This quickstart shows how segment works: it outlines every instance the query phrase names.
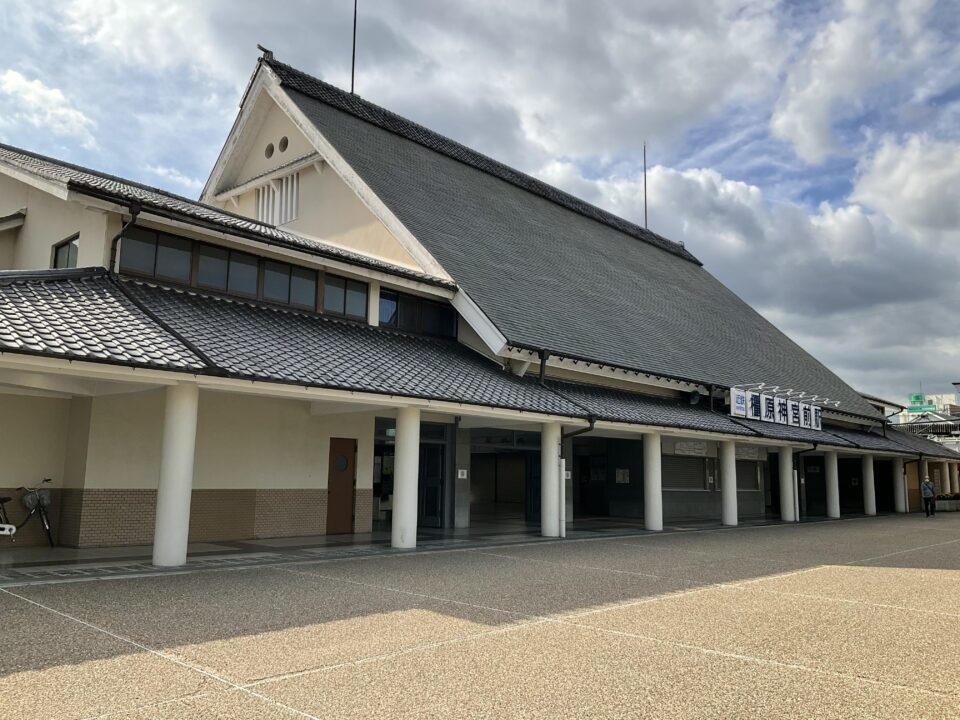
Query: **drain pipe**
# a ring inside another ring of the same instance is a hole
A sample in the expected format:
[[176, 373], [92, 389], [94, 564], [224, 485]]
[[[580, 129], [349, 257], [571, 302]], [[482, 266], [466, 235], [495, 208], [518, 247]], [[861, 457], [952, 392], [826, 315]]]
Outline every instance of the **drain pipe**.
[[566, 535], [566, 461], [562, 456], [562, 448], [564, 441], [591, 432], [595, 429], [596, 419], [593, 415], [588, 417], [589, 426], [560, 434], [561, 435], [560, 479], [559, 497], [560, 499], [559, 506], [559, 523], [560, 537], [565, 539]]
[[793, 490], [794, 496], [795, 522], [800, 523], [799, 486], [799, 465], [798, 458], [802, 455], [806, 453], [817, 451], [818, 443], [814, 442], [812, 447], [805, 450], [802, 450], [793, 454], [794, 460], [793, 467], [794, 465]]
[[141, 207], [140, 203], [134, 200], [129, 203], [130, 220], [125, 223], [114, 237], [111, 242], [110, 256], [108, 269], [111, 274], [115, 272], [118, 244], [121, 238], [128, 229], [135, 224], [141, 211]]
[[545, 348], [539, 351], [540, 362], [539, 375], [539, 384], [544, 386], [545, 380], [546, 365], [551, 353]]

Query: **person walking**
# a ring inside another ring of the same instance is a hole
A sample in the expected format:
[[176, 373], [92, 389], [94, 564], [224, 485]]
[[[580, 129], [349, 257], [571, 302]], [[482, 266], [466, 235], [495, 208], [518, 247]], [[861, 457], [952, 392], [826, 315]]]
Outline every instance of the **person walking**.
[[936, 503], [934, 483], [930, 480], [929, 476], [925, 476], [920, 488], [924, 507], [926, 513], [926, 517], [935, 517], [935, 510]]

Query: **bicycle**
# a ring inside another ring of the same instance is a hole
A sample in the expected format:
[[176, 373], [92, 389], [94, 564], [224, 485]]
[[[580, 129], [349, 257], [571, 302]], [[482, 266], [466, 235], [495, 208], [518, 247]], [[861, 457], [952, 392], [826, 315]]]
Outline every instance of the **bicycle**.
[[[11, 541], [15, 541], [15, 533], [25, 525], [35, 515], [39, 515], [51, 547], [55, 546], [47, 509], [51, 503], [51, 498], [49, 490], [39, 487], [32, 488], [22, 486], [17, 489], [25, 492], [22, 501], [27, 511], [27, 516], [18, 524], [10, 524], [4, 505], [13, 498], [7, 497], [0, 497], [0, 535], [6, 535], [11, 537]], [[41, 485], [53, 482], [49, 477], [42, 480]]]

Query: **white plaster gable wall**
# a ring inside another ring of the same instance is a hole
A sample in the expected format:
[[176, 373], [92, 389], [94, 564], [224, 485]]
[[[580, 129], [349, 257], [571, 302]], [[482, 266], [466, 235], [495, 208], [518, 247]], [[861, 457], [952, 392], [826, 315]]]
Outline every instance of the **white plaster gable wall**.
[[[259, 128], [253, 132], [249, 141], [242, 144], [246, 157], [234, 159], [231, 163], [237, 168], [221, 181], [221, 189], [242, 184], [256, 177], [285, 165], [298, 158], [316, 152], [313, 147], [279, 107], [264, 95], [259, 101], [271, 103]], [[279, 150], [280, 139], [287, 136], [289, 144], [284, 152]], [[274, 148], [273, 155], [268, 159], [265, 154], [267, 144], [272, 144]]]
[[[298, 217], [282, 225], [285, 229], [314, 238], [372, 257], [415, 270], [423, 269], [381, 222], [329, 166], [320, 161], [300, 168], [300, 200]], [[250, 125], [242, 131], [253, 139], [238, 138], [231, 151], [238, 156], [228, 159], [225, 172], [218, 185], [217, 192], [241, 185], [305, 156], [316, 154], [316, 150], [273, 99], [265, 94], [258, 99], [258, 103], [270, 103], [260, 127], [255, 130]], [[230, 200], [219, 200], [216, 204], [226, 210], [252, 218], [256, 218], [256, 188], [252, 187]], [[281, 137], [288, 137], [289, 145], [285, 152], [278, 151]], [[274, 154], [269, 160], [265, 156], [264, 151], [268, 143], [274, 144]]]

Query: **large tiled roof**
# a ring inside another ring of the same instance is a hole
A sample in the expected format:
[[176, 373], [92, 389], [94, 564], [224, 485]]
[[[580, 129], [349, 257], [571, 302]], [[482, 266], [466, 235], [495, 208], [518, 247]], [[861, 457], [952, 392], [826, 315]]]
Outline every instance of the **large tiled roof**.
[[44, 179], [63, 184], [82, 193], [102, 197], [124, 204], [135, 201], [151, 212], [197, 225], [209, 227], [272, 245], [300, 251], [320, 257], [338, 260], [440, 286], [452, 286], [452, 283], [409, 269], [387, 263], [235, 214], [156, 188], [54, 159], [0, 143], [0, 163]]
[[585, 212], [566, 196], [560, 197], [522, 175], [389, 112], [280, 63], [268, 61], [289, 97], [358, 175], [479, 306], [512, 345], [683, 380], [726, 387], [762, 382], [819, 394], [840, 401], [839, 411], [879, 419], [877, 411], [860, 395], [730, 291], [680, 247], [598, 211]]
[[569, 210], [617, 229], [637, 239], [661, 248], [693, 262], [699, 262], [682, 244], [671, 241], [657, 234], [595, 206], [531, 176], [521, 172], [393, 112], [376, 105], [276, 60], [271, 57], [265, 60], [284, 86], [320, 100], [375, 125], [511, 184], [527, 192], [540, 196]]

